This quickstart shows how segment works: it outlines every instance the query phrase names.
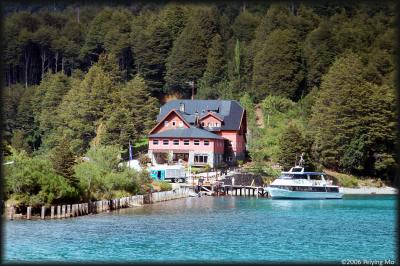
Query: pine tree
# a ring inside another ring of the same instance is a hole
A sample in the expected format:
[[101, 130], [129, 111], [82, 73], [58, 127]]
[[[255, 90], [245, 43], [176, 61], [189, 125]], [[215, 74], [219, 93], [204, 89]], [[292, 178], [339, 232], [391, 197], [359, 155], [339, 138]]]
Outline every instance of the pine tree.
[[62, 127], [59, 131], [64, 132], [71, 140], [72, 149], [74, 152], [79, 154], [85, 152], [88, 147], [90, 142], [95, 136], [95, 132], [98, 121], [105, 115], [105, 109], [112, 104], [112, 100], [111, 96], [116, 86], [113, 82], [113, 76], [106, 72], [103, 68], [96, 64], [90, 68], [90, 69], [83, 80], [79, 84], [75, 84], [64, 97], [59, 111]]
[[216, 34], [212, 40], [211, 46], [208, 51], [207, 62], [205, 73], [203, 78], [207, 85], [208, 86], [212, 86], [221, 81], [225, 78], [226, 64], [224, 58], [224, 49], [221, 37], [219, 34]]
[[70, 141], [67, 136], [63, 136], [60, 141], [51, 152], [50, 156], [50, 160], [52, 164], [53, 168], [57, 174], [65, 178], [72, 187], [77, 187], [78, 181], [76, 177], [75, 178], [74, 168], [73, 168], [76, 163], [74, 154], [71, 149]]
[[195, 10], [195, 13], [175, 42], [168, 58], [166, 67], [167, 69], [165, 80], [166, 80], [166, 86], [169, 91], [178, 91], [189, 97], [191, 90], [187, 82], [193, 81], [196, 83], [202, 77], [206, 67], [208, 50], [212, 37], [216, 31], [216, 26], [215, 15], [213, 10], [199, 8]]
[[129, 142], [134, 143], [146, 134], [155, 124], [155, 118], [158, 112], [157, 104], [157, 100], [150, 95], [150, 91], [143, 78], [137, 75], [133, 80], [129, 81], [126, 85], [122, 86], [117, 94], [114, 103], [110, 108], [109, 114], [105, 119], [105, 130], [104, 135], [101, 139], [100, 142], [107, 145], [114, 144], [122, 145], [123, 147], [127, 147]]
[[135, 62], [138, 72], [145, 79], [153, 94], [158, 96], [161, 92], [165, 82], [164, 78], [166, 73], [166, 62], [172, 46], [172, 37], [168, 28], [161, 23], [155, 23], [139, 35], [143, 36], [137, 36], [133, 49], [135, 58]]
[[42, 148], [46, 149], [53, 146], [49, 143], [48, 136], [54, 133], [54, 131], [57, 127], [61, 125], [59, 118], [58, 107], [62, 100], [64, 95], [70, 90], [71, 86], [71, 80], [65, 75], [61, 73], [52, 75], [47, 73], [42, 80], [40, 85], [36, 88], [35, 97], [35, 107], [34, 112], [35, 116], [35, 120], [38, 124], [39, 130], [42, 140]]

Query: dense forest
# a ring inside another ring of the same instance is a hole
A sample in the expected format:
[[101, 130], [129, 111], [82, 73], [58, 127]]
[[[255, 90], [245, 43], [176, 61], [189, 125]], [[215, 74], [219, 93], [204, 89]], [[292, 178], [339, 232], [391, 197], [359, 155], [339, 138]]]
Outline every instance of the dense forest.
[[[128, 174], [118, 168], [111, 151], [120, 151], [123, 158], [127, 156], [128, 142], [134, 143], [134, 149], [146, 146], [146, 133], [154, 125], [159, 106], [170, 98], [191, 98], [193, 84], [196, 99], [231, 99], [240, 101], [246, 107], [249, 128], [248, 137], [249, 160], [258, 165], [278, 163], [285, 168], [291, 167], [302, 152], [308, 167], [316, 169], [326, 168], [358, 175], [372, 176], [393, 180], [397, 166], [395, 153], [396, 141], [395, 48], [395, 2], [345, 4], [340, 2], [307, 4], [296, 2], [272, 3], [255, 2], [211, 3], [141, 3], [118, 5], [114, 4], [92, 5], [79, 4], [22, 6], [9, 4], [4, 7], [3, 73], [4, 87], [2, 94], [3, 131], [2, 146], [3, 154], [9, 160], [31, 160], [24, 166], [29, 173], [33, 167], [37, 173], [49, 166], [53, 181], [47, 180], [36, 189], [27, 180], [23, 180], [23, 169], [12, 169], [22, 184], [9, 184], [8, 189], [11, 194], [21, 191], [23, 186], [35, 190], [35, 195], [45, 187], [49, 189], [58, 181], [67, 186], [62, 197], [72, 197], [73, 190], [87, 186], [87, 173], [99, 171], [98, 180], [102, 176], [101, 171], [116, 171], [123, 183]], [[81, 166], [76, 158], [95, 157], [95, 150], [101, 150], [112, 157], [99, 159], [101, 166]], [[100, 191], [120, 190], [110, 175]], [[126, 183], [125, 191], [137, 191]], [[256, 115], [256, 109], [261, 111], [261, 117]]]

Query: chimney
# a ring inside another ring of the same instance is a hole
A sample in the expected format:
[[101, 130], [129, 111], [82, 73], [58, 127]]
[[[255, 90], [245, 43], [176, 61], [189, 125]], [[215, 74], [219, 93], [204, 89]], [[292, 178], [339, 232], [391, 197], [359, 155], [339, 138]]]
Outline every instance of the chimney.
[[178, 109], [182, 112], [185, 112], [185, 105], [182, 101], [180, 104], [180, 108]]

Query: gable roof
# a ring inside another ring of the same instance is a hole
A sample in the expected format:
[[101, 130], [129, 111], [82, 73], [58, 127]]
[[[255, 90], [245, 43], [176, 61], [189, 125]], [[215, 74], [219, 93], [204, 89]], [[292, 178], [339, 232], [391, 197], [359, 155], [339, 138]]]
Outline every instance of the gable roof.
[[183, 123], [185, 123], [189, 128], [190, 126], [190, 122], [189, 124], [183, 116], [182, 118], [182, 112], [181, 112], [177, 110], [173, 109], [171, 110], [163, 117], [159, 120], [157, 118], [157, 122], [158, 122], [150, 131], [150, 135], [162, 122], [162, 121], [172, 113], [174, 112], [175, 113], [182, 119]]
[[163, 131], [155, 134], [149, 135], [149, 137], [156, 138], [198, 138], [219, 139], [225, 139], [220, 136], [203, 129], [200, 129], [195, 127], [191, 127], [189, 128], [180, 128], [168, 130]]
[[[157, 121], [160, 122], [171, 110], [175, 109], [188, 123], [193, 124], [196, 118], [196, 111], [199, 118], [204, 116], [211, 111], [213, 111], [213, 114], [220, 118], [223, 122], [220, 130], [239, 130], [244, 109], [237, 101], [233, 100], [201, 100], [179, 99], [170, 101], [165, 104], [160, 108], [160, 112], [157, 117]], [[183, 103], [185, 107], [184, 113], [180, 111], [180, 104]]]
[[212, 112], [209, 112], [205, 114], [199, 118], [201, 120], [209, 116], [212, 116], [220, 121], [223, 121], [224, 118], [219, 115], [218, 114], [211, 111]]

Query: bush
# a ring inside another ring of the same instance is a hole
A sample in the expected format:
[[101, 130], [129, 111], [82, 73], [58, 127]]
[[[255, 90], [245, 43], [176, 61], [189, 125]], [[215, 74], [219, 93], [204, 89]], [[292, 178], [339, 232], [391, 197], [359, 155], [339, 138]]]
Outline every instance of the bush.
[[159, 187], [160, 189], [160, 191], [168, 191], [172, 190], [172, 185], [170, 183], [163, 181], [153, 181], [153, 184]]
[[121, 160], [120, 156], [121, 150], [119, 146], [98, 146], [96, 147], [91, 147], [86, 155], [89, 159], [75, 166], [75, 171], [76, 175], [79, 180], [79, 185], [86, 199], [91, 199], [95, 200], [102, 199], [109, 199], [122, 194], [135, 194], [141, 192], [141, 185], [150, 181], [147, 171], [142, 172], [138, 172], [126, 166], [120, 167], [118, 165]]
[[57, 202], [70, 202], [79, 199], [79, 192], [73, 187], [69, 183], [64, 177], [56, 174], [48, 158], [44, 156], [29, 157], [25, 151], [18, 152], [18, 151], [12, 148], [12, 155], [6, 158], [7, 161], [13, 161], [14, 163], [10, 164], [5, 167], [6, 198], [11, 198], [21, 205], [28, 205], [37, 206], [45, 204], [48, 205]]
[[324, 172], [327, 173], [330, 178], [333, 179], [334, 183], [336, 183], [341, 186], [344, 187], [354, 188], [359, 186], [359, 182], [357, 178], [354, 176], [346, 174], [340, 173], [335, 172], [331, 171], [325, 169]]

